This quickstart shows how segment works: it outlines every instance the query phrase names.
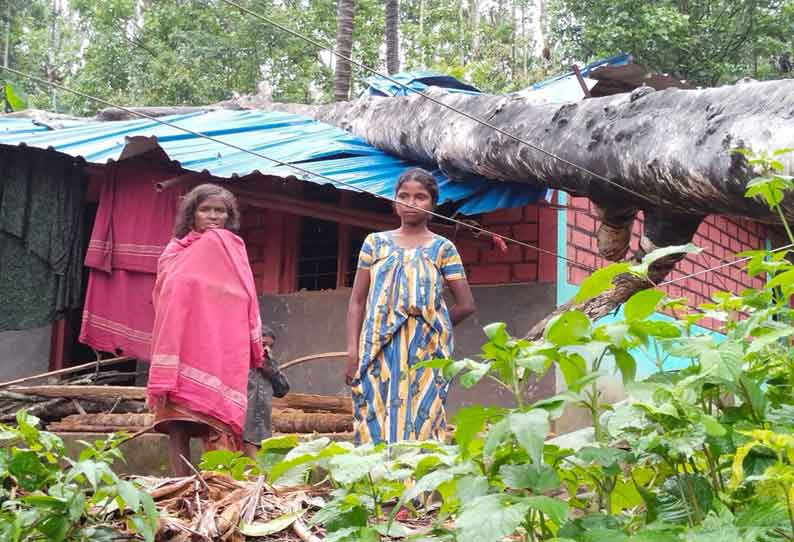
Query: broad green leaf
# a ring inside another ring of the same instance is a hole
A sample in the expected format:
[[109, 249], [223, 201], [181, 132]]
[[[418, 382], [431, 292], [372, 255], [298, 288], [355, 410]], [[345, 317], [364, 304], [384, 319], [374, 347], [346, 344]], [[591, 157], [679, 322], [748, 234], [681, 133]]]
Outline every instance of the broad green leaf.
[[710, 483], [700, 475], [688, 473], [669, 477], [655, 493], [650, 492], [642, 488], [637, 487], [646, 502], [648, 522], [660, 520], [666, 523], [687, 523], [701, 520], [713, 507], [714, 496]]
[[578, 391], [574, 388], [577, 382], [580, 382], [586, 376], [587, 372], [586, 364], [583, 358], [577, 354], [573, 354], [569, 355], [560, 355], [557, 361], [559, 368], [562, 373], [567, 386], [573, 391]]
[[577, 458], [586, 463], [594, 463], [603, 467], [612, 467], [629, 461], [631, 454], [624, 450], [608, 447], [598, 447], [589, 446], [581, 448], [576, 454]]
[[349, 485], [367, 476], [377, 466], [382, 464], [385, 460], [384, 456], [380, 453], [370, 454], [363, 454], [350, 453], [333, 456], [329, 461], [330, 472], [334, 480], [343, 485]]
[[119, 480], [116, 485], [118, 496], [123, 502], [124, 505], [130, 510], [134, 512], [138, 511], [141, 505], [141, 491], [136, 488], [135, 485], [128, 481], [124, 480]]
[[530, 508], [539, 511], [546, 515], [551, 521], [557, 525], [561, 525], [566, 518], [568, 513], [568, 506], [564, 501], [546, 496], [533, 496], [526, 498]]
[[538, 470], [534, 465], [524, 464], [501, 465], [499, 472], [504, 484], [511, 489], [530, 489], [535, 493], [542, 493], [559, 488], [561, 482], [559, 477], [553, 469], [543, 464]]
[[31, 451], [23, 451], [15, 453], [9, 465], [8, 470], [10, 474], [16, 478], [17, 482], [21, 488], [27, 491], [34, 491], [40, 489], [46, 482], [50, 476], [50, 472], [35, 453]]
[[599, 295], [613, 286], [612, 282], [615, 277], [628, 271], [630, 267], [629, 262], [618, 262], [599, 269], [583, 280], [574, 301], [580, 303]]
[[639, 320], [631, 323], [629, 327], [632, 334], [639, 337], [644, 341], [648, 337], [652, 337], [662, 339], [669, 339], [681, 337], [681, 330], [674, 323], [658, 320]]
[[468, 476], [458, 479], [456, 487], [456, 495], [461, 503], [466, 503], [476, 498], [481, 497], [487, 494], [489, 489], [489, 483], [487, 477], [480, 475], [476, 475], [472, 476]]
[[497, 323], [492, 323], [484, 327], [483, 330], [488, 340], [499, 346], [505, 346], [510, 337], [506, 331], [506, 324], [503, 322], [495, 322]]
[[569, 310], [559, 315], [550, 321], [545, 330], [545, 339], [557, 346], [571, 345], [579, 342], [586, 337], [590, 331], [591, 323], [587, 316], [583, 313], [579, 311]]
[[466, 456], [469, 443], [482, 431], [488, 421], [496, 418], [503, 414], [504, 409], [474, 405], [462, 408], [457, 412], [454, 418], [455, 430], [455, 441]]
[[390, 522], [383, 522], [375, 524], [374, 528], [380, 535], [391, 538], [406, 538], [415, 534], [415, 532], [402, 523], [395, 521]]
[[706, 414], [702, 414], [701, 421], [703, 423], [704, 429], [707, 435], [713, 437], [720, 437], [725, 435], [728, 431], [717, 420], [717, 419], [712, 416]]
[[265, 537], [283, 531], [288, 528], [298, 519], [304, 514], [304, 511], [300, 511], [283, 514], [265, 522], [258, 521], [250, 524], [243, 523], [238, 527], [241, 534], [247, 537]]
[[621, 374], [624, 385], [635, 380], [636, 374], [636, 362], [633, 356], [627, 350], [612, 347], [610, 350], [615, 360], [616, 365]]
[[362, 526], [363, 527], [352, 527], [338, 530], [328, 534], [324, 539], [325, 542], [380, 542], [380, 535], [376, 529]]
[[548, 412], [541, 410], [531, 410], [527, 412], [514, 412], [508, 416], [510, 429], [518, 442], [527, 453], [535, 466], [538, 470], [543, 464], [543, 450], [545, 439], [550, 429], [549, 422]]
[[659, 303], [663, 298], [665, 294], [659, 290], [653, 289], [646, 289], [638, 292], [631, 296], [624, 306], [624, 314], [627, 322], [633, 322], [644, 319], [654, 313]]
[[10, 82], [6, 82], [5, 87], [5, 96], [6, 100], [13, 111], [21, 111], [27, 108], [27, 98], [23, 92], [15, 87]]
[[485, 442], [483, 450], [483, 455], [487, 458], [491, 458], [496, 450], [511, 434], [508, 418], [504, 418], [491, 425], [486, 436]]
[[480, 363], [472, 361], [467, 372], [460, 377], [460, 383], [463, 388], [468, 389], [472, 388], [475, 385], [486, 375], [490, 368], [490, 363]]
[[530, 507], [529, 503], [523, 499], [514, 505], [504, 494], [493, 494], [474, 499], [468, 503], [463, 503], [463, 507], [455, 522], [457, 542], [496, 542], [509, 535], [513, 534], [525, 519], [526, 514]]

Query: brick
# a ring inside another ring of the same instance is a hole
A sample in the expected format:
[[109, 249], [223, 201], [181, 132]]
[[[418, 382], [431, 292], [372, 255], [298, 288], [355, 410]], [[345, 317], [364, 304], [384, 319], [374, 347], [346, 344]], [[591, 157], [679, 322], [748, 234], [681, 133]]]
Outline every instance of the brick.
[[751, 241], [749, 233], [746, 230], [742, 229], [741, 231], [740, 229], [738, 236], [739, 240], [747, 245], [749, 245]]
[[572, 284], [580, 284], [588, 275], [589, 277], [589, 272], [586, 270], [577, 266], [573, 266], [571, 269], [571, 277], [569, 281]]
[[576, 262], [586, 267], [591, 268], [596, 268], [596, 256], [591, 252], [577, 249], [576, 254]]
[[467, 269], [467, 273], [468, 279], [471, 284], [502, 284], [511, 282], [511, 268], [509, 264], [495, 264], [491, 265], [475, 265]]
[[456, 243], [456, 246], [464, 264], [475, 264], [479, 262], [480, 250], [480, 244], [472, 241], [462, 240]]
[[537, 264], [531, 263], [522, 263], [513, 265], [513, 278], [518, 281], [525, 282], [533, 282], [537, 281], [538, 275], [538, 269]]
[[590, 239], [592, 236], [592, 234], [578, 230], [574, 229], [569, 239], [569, 242], [577, 247], [590, 247]]
[[528, 242], [536, 242], [538, 239], [538, 228], [537, 224], [521, 224], [512, 226], [512, 234], [515, 239]]
[[539, 208], [537, 204], [528, 205], [523, 208], [523, 221], [531, 223], [537, 223], [539, 220]]
[[523, 208], [514, 208], [510, 209], [504, 209], [483, 215], [482, 221], [484, 225], [505, 224], [510, 224], [521, 223], [523, 219]]
[[730, 249], [735, 253], [742, 251], [742, 247], [741, 244], [738, 239], [732, 238], [730, 241]]
[[523, 259], [522, 247], [515, 244], [508, 244], [508, 248], [507, 253], [497, 249], [485, 250], [482, 251], [480, 257], [480, 261], [485, 264], [500, 263], [520, 263]]
[[531, 248], [525, 247], [523, 252], [524, 256], [523, 258], [523, 262], [538, 262], [542, 254], [537, 250]]
[[596, 220], [592, 217], [588, 215], [583, 213], [578, 213], [576, 219], [576, 226], [579, 228], [589, 232], [596, 232]]

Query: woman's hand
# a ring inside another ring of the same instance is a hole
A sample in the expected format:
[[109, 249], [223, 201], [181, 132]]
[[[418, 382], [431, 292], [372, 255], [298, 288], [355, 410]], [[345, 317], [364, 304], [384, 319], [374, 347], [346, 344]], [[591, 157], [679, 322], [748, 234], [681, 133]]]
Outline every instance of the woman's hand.
[[347, 386], [352, 386], [357, 377], [356, 373], [358, 368], [358, 354], [353, 352], [348, 354], [348, 358], [346, 366], [345, 375], [345, 381]]

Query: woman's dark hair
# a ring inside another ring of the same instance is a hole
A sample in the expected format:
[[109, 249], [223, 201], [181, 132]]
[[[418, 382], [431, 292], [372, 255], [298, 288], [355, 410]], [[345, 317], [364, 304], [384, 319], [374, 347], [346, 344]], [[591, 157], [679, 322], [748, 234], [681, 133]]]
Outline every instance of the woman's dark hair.
[[438, 183], [431, 173], [424, 169], [420, 168], [411, 168], [402, 173], [398, 179], [395, 188], [395, 195], [398, 193], [402, 185], [409, 181], [414, 181], [420, 183], [427, 191], [430, 195], [433, 207], [435, 210], [439, 197], [439, 192]]
[[262, 337], [270, 337], [275, 343], [276, 337], [274, 331], [268, 326], [263, 324], [262, 329]]
[[237, 233], [240, 226], [240, 214], [236, 198], [230, 191], [215, 184], [202, 184], [195, 187], [183, 197], [178, 211], [174, 231], [175, 237], [181, 238], [188, 234], [195, 226], [195, 213], [198, 207], [206, 200], [211, 197], [220, 197], [225, 203], [228, 214], [224, 228]]

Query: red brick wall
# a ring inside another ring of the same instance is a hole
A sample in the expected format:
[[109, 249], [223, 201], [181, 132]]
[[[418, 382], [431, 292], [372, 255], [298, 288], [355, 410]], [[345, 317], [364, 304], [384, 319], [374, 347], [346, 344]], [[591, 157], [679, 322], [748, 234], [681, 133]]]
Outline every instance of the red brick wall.
[[[480, 243], [468, 240], [457, 240], [456, 245], [461, 255], [470, 284], [500, 284], [538, 281], [539, 274], [539, 256], [538, 251], [507, 242], [508, 252], [503, 252], [496, 248], [489, 248]], [[539, 209], [537, 205], [531, 205], [521, 208], [507, 209], [483, 215], [480, 221], [485, 228], [495, 233], [534, 245], [539, 244]]]
[[[740, 251], [764, 247], [766, 235], [762, 225], [746, 221], [740, 221], [718, 216], [709, 216], [703, 221], [692, 242], [703, 250], [700, 254], [690, 255], [679, 263], [666, 280], [679, 278], [735, 259], [733, 255]], [[595, 234], [597, 222], [590, 201], [585, 198], [569, 198], [567, 214], [567, 257], [580, 264], [597, 268], [610, 263], [596, 255], [597, 251]], [[762, 285], [761, 278], [751, 279], [743, 273], [743, 266], [739, 264], [680, 281], [664, 288], [671, 297], [685, 297], [694, 305], [707, 302], [714, 291], [738, 292], [747, 287], [758, 287]], [[568, 279], [569, 284], [578, 284], [591, 273], [581, 265], [568, 263]], [[642, 225], [642, 213], [635, 222], [631, 246], [633, 251], [638, 247]]]

